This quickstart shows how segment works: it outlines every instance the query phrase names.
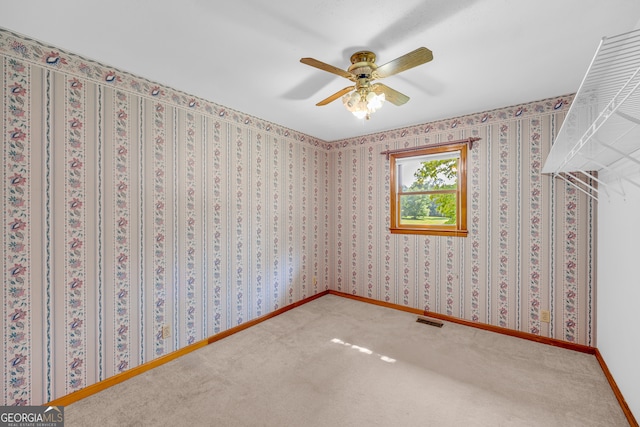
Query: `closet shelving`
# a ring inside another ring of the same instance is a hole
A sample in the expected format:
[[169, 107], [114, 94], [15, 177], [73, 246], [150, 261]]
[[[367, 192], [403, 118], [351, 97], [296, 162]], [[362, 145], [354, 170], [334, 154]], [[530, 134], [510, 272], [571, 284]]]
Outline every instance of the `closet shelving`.
[[[632, 185], [640, 188], [640, 181], [619, 170], [618, 166], [623, 159], [627, 159], [636, 169], [640, 169], [640, 29], [630, 32], [602, 39], [541, 171], [562, 179], [597, 200], [600, 194], [607, 194], [611, 191], [625, 196], [625, 186]], [[605, 182], [598, 177], [604, 172], [612, 178]]]

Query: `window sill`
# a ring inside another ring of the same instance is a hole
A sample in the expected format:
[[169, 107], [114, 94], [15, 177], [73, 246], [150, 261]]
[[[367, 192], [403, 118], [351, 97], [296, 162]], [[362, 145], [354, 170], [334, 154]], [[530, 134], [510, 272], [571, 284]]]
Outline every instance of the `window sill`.
[[469, 231], [465, 230], [461, 230], [425, 229], [402, 227], [404, 228], [389, 228], [390, 233], [395, 234], [404, 234], [427, 235], [449, 236], [456, 237], [467, 237]]

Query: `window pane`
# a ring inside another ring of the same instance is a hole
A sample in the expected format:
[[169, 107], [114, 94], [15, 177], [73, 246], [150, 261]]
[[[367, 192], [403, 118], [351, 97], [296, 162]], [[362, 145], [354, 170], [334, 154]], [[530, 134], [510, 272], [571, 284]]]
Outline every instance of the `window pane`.
[[397, 172], [399, 179], [400, 191], [404, 192], [421, 191], [441, 190], [446, 189], [456, 189], [458, 184], [458, 158], [446, 158], [448, 159], [426, 160], [410, 160], [397, 163]]
[[456, 198], [455, 194], [438, 194], [436, 195], [404, 195], [400, 196], [400, 225], [445, 225], [456, 224]]
[[431, 212], [433, 216], [446, 219], [447, 220], [441, 224], [448, 225], [455, 225], [457, 216], [457, 203], [455, 194], [447, 193], [449, 194], [437, 194], [428, 196], [431, 203], [432, 208]]

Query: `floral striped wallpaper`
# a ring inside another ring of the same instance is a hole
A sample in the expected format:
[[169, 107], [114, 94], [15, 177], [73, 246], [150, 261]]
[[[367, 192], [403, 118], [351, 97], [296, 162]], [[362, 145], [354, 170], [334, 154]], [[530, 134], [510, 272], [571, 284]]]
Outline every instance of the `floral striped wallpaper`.
[[[42, 404], [329, 288], [390, 302], [585, 344], [594, 344], [594, 202], [570, 186], [540, 175], [542, 163], [572, 99], [567, 97], [330, 143], [269, 123], [0, 29], [0, 116], [3, 143], [0, 194], [4, 225], [0, 238], [3, 289], [0, 296], [2, 346], [1, 405]], [[482, 137], [470, 153], [469, 237], [389, 235], [389, 169], [381, 150], [469, 137]], [[540, 309], [551, 310], [550, 324], [540, 322]], [[169, 339], [161, 335], [165, 324], [172, 330]]]
[[[0, 238], [3, 287], [0, 300], [2, 342], [1, 405], [42, 404], [247, 321], [327, 289], [329, 270], [329, 217], [327, 212], [329, 155], [326, 143], [278, 126], [172, 90], [3, 30], [0, 34], [2, 152], [0, 197], [4, 225]], [[169, 339], [161, 336], [164, 324], [172, 329]]]
[[[335, 243], [330, 280], [333, 289], [365, 297], [582, 344], [594, 345], [595, 251], [595, 202], [573, 186], [541, 174], [542, 165], [573, 97], [567, 96], [549, 100], [331, 143], [331, 160], [337, 171], [333, 172], [331, 205], [335, 226], [331, 237]], [[469, 155], [468, 174], [468, 238], [389, 234], [390, 218], [389, 163], [382, 151], [461, 139], [480, 136]], [[543, 323], [540, 318], [540, 310], [550, 310], [551, 323]]]

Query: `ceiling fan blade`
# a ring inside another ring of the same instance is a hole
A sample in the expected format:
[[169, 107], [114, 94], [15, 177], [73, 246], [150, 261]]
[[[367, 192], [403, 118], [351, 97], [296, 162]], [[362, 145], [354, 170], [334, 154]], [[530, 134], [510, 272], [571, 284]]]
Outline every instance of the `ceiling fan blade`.
[[316, 106], [321, 106], [326, 105], [333, 101], [350, 92], [355, 89], [355, 86], [349, 86], [337, 92], [325, 99], [317, 103]]
[[372, 91], [377, 94], [385, 93], [385, 100], [390, 102], [397, 106], [405, 104], [410, 98], [407, 96], [381, 83], [377, 83], [372, 86]]
[[313, 58], [301, 58], [300, 61], [302, 63], [319, 69], [325, 71], [344, 77], [348, 79], [355, 79], [355, 76], [351, 73], [342, 69], [336, 67], [317, 60]]
[[373, 76], [375, 78], [382, 78], [390, 76], [423, 64], [432, 60], [433, 58], [433, 53], [428, 49], [424, 47], [421, 47], [415, 50], [378, 67], [376, 71], [374, 71]]

